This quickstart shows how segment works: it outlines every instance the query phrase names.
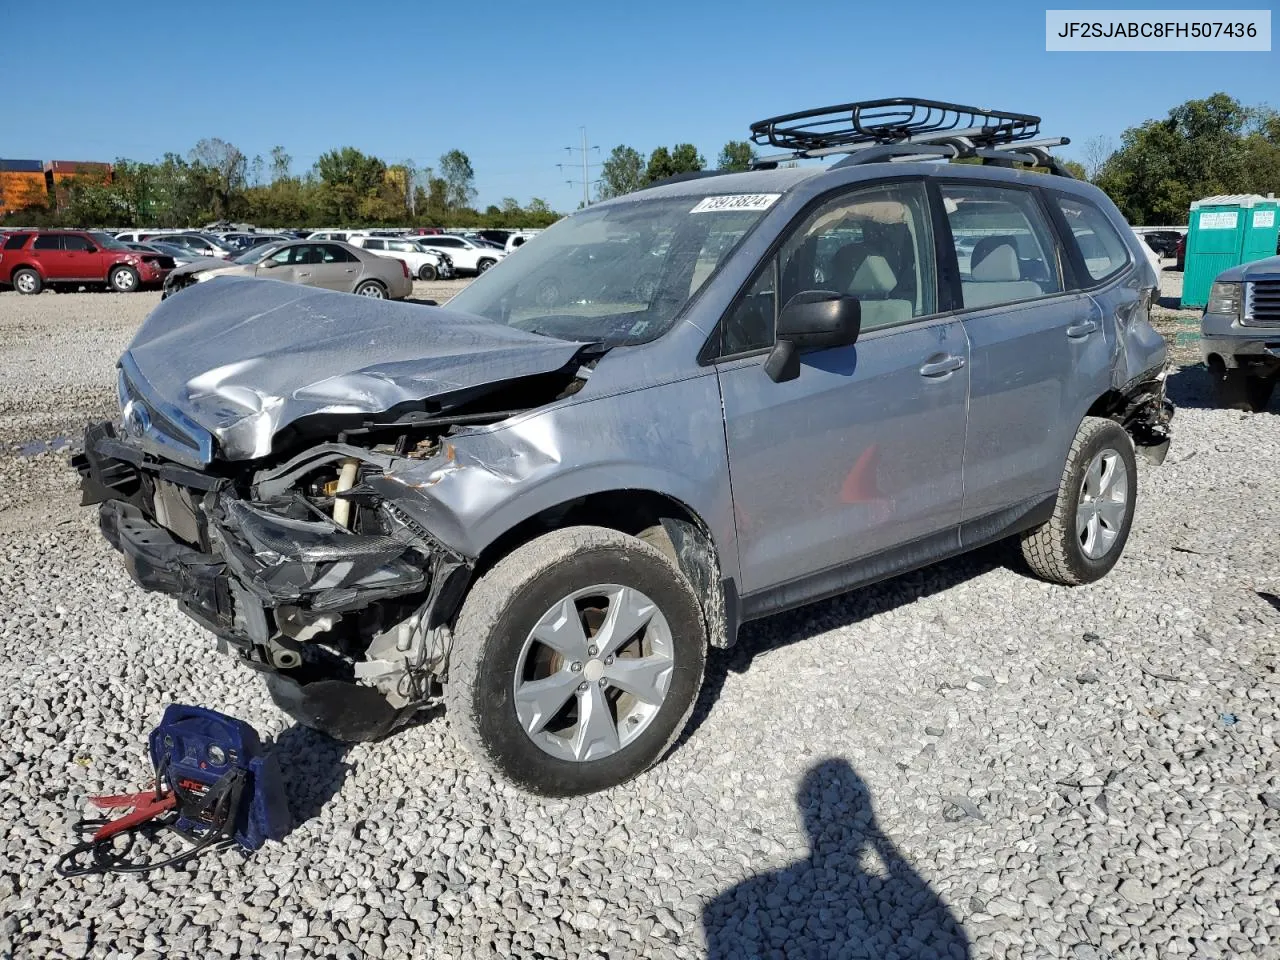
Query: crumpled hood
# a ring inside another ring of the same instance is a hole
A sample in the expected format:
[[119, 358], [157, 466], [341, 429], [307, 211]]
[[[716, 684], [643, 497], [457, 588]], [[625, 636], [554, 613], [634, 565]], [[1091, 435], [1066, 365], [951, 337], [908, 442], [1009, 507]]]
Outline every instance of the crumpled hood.
[[377, 413], [396, 405], [564, 368], [584, 345], [527, 333], [471, 315], [332, 292], [266, 279], [219, 278], [190, 287], [164, 301], [146, 319], [125, 353], [145, 382], [133, 386], [144, 399], [171, 406], [217, 438], [219, 455], [230, 461], [267, 456], [275, 433], [287, 425], [307, 415]]

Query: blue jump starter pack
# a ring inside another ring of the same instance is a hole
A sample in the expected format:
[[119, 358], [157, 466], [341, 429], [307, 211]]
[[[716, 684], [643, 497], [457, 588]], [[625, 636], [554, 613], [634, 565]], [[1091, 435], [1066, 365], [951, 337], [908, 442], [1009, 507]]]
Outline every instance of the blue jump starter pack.
[[[173, 704], [166, 708], [161, 722], [149, 735], [149, 753], [156, 775], [154, 787], [139, 793], [90, 798], [95, 805], [104, 810], [129, 809], [125, 815], [111, 819], [81, 821], [77, 830], [93, 834], [67, 854], [57, 867], [64, 876], [114, 872], [140, 872], [183, 863], [208, 848], [234, 843], [251, 852], [269, 840], [281, 840], [293, 827], [277, 758], [264, 748], [256, 731], [244, 721], [201, 707]], [[189, 842], [181, 852], [153, 861], [131, 860], [138, 834], [155, 838], [161, 830], [173, 830]]]

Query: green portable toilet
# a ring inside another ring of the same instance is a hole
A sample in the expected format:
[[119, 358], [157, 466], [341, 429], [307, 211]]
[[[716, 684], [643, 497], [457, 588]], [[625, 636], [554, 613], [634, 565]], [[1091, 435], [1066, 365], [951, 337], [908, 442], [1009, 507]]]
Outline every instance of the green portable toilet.
[[1185, 308], [1206, 306], [1213, 280], [1223, 271], [1233, 266], [1275, 256], [1277, 251], [1277, 236], [1280, 231], [1280, 202], [1273, 196], [1254, 195], [1220, 195], [1199, 200], [1191, 203], [1181, 304]]

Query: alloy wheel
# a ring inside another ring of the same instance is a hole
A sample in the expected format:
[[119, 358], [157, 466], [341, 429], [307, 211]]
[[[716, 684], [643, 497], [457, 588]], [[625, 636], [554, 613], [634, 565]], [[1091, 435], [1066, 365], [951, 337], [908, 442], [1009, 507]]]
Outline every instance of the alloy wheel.
[[1105, 447], [1095, 455], [1082, 479], [1076, 514], [1076, 532], [1083, 552], [1090, 560], [1098, 560], [1112, 549], [1122, 529], [1129, 507], [1129, 480], [1127, 468], [1119, 452]]
[[562, 759], [581, 762], [603, 759], [623, 749], [649, 726], [667, 697], [674, 665], [674, 644], [670, 626], [656, 604], [638, 589], [614, 584], [599, 584], [580, 589], [557, 602], [539, 619], [526, 638], [517, 661], [513, 692], [516, 712], [521, 728], [542, 751]]

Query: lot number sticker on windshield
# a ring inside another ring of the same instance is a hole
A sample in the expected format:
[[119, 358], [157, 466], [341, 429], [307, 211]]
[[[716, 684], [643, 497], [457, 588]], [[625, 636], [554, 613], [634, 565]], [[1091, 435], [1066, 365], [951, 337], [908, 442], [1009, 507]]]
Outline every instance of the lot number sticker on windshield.
[[760, 211], [767, 210], [781, 195], [775, 194], [757, 194], [723, 195], [706, 197], [696, 204], [690, 212], [694, 214], [710, 212], [735, 211]]

